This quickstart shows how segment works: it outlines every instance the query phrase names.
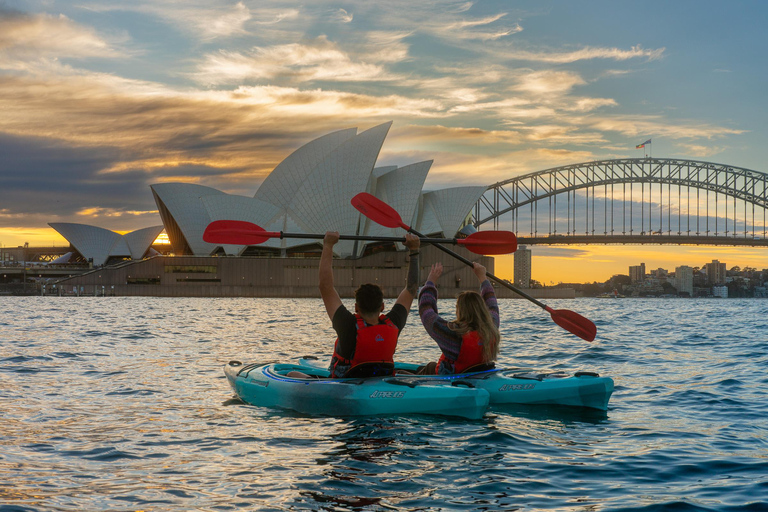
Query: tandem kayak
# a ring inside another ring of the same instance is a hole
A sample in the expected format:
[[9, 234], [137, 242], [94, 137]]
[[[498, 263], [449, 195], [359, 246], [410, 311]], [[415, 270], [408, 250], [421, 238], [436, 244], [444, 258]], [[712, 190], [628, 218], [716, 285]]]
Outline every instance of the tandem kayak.
[[[501, 404], [556, 405], [591, 408], [605, 411], [614, 388], [613, 380], [593, 372], [577, 372], [573, 375], [563, 372], [539, 372], [521, 368], [495, 369], [477, 372], [451, 375], [410, 375], [398, 374], [397, 378], [405, 381], [413, 379], [443, 382], [470, 382], [489, 393], [491, 405]], [[298, 363], [303, 369], [312, 368], [319, 372], [326, 371], [318, 375], [328, 376], [327, 366], [311, 355], [299, 359]], [[404, 363], [395, 363], [395, 370], [415, 372], [419, 365]]]
[[[240, 399], [251, 405], [289, 409], [305, 414], [335, 416], [353, 416], [431, 414], [476, 419], [482, 418], [489, 405], [490, 397], [489, 392], [473, 383], [458, 379], [447, 381], [413, 376], [403, 379], [397, 376], [331, 379], [326, 369], [295, 364], [244, 364], [238, 361], [230, 361], [224, 368], [225, 374], [232, 388]], [[288, 377], [291, 371], [301, 371], [309, 377]]]

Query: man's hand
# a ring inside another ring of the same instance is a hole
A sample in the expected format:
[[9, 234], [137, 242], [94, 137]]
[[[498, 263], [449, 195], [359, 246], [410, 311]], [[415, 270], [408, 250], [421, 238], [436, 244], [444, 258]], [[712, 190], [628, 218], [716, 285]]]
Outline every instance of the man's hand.
[[405, 234], [405, 240], [404, 244], [411, 252], [418, 251], [420, 244], [420, 238], [417, 236], [410, 233]]
[[325, 233], [323, 241], [324, 246], [333, 247], [339, 240], [340, 236], [337, 231], [329, 231]]

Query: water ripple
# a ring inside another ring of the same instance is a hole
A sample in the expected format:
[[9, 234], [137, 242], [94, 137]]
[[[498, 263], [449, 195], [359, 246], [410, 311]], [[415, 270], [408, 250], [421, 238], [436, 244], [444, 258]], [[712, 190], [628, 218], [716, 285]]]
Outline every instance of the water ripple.
[[[501, 300], [502, 366], [595, 371], [615, 379], [615, 391], [608, 412], [537, 406], [493, 406], [480, 422], [431, 417], [325, 418], [248, 406], [234, 399], [221, 370], [227, 360], [278, 361], [306, 354], [329, 356], [335, 336], [319, 299], [0, 298], [4, 334], [0, 347], [0, 407], [4, 424], [0, 437], [0, 511], [149, 510], [397, 510], [719, 511], [747, 512], [768, 509], [768, 376], [768, 327], [761, 301], [601, 300], [551, 301], [551, 307], [572, 309], [596, 321], [599, 336], [592, 344], [573, 337], [524, 300]], [[435, 360], [438, 350], [412, 315], [399, 341], [398, 358], [414, 362]], [[452, 303], [445, 300], [440, 309], [451, 311]]]

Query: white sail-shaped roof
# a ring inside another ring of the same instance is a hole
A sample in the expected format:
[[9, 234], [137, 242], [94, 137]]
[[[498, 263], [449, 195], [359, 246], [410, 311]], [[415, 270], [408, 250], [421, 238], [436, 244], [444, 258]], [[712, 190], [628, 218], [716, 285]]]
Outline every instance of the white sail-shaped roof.
[[[416, 214], [422, 187], [432, 164], [432, 160], [409, 165], [399, 168], [388, 169], [388, 172], [380, 173], [373, 188], [375, 191], [374, 195], [395, 209], [406, 224], [411, 224]], [[373, 236], [404, 236], [402, 228], [387, 228], [365, 218], [364, 222], [364, 233]]]
[[[104, 265], [108, 259], [113, 248], [117, 243], [123, 239], [121, 235], [110, 230], [95, 226], [75, 223], [49, 223], [50, 226], [58, 232], [72, 244], [82, 256], [88, 260], [92, 258], [94, 265]], [[122, 256], [131, 256], [126, 245], [125, 252]]]
[[221, 195], [225, 193], [210, 187], [186, 183], [162, 183], [149, 186], [153, 192], [169, 238], [176, 252], [182, 254], [187, 253], [187, 246], [190, 253], [197, 255], [209, 255], [217, 246], [203, 241], [202, 236], [205, 229], [211, 220], [201, 201], [204, 196]]
[[[306, 178], [289, 205], [289, 215], [306, 233], [321, 233], [332, 230], [342, 233], [356, 233], [361, 214], [351, 204], [351, 200], [356, 194], [365, 191], [380, 150], [391, 124], [388, 122], [370, 129], [354, 137], [347, 140], [332, 151], [320, 162]], [[339, 255], [351, 255], [354, 243], [350, 241], [340, 241], [335, 248]]]
[[145, 228], [123, 235], [110, 230], [91, 225], [72, 223], [48, 223], [51, 227], [61, 234], [87, 260], [92, 259], [94, 265], [104, 265], [110, 257], [130, 257], [134, 259], [141, 259], [152, 243], [163, 230], [163, 226]]
[[356, 135], [357, 128], [350, 128], [325, 135], [306, 144], [295, 151], [280, 163], [267, 177], [261, 185], [254, 196], [257, 199], [280, 206], [287, 205], [291, 203], [296, 193], [321, 161], [332, 151], [343, 143]]
[[140, 259], [145, 255], [147, 251], [163, 230], [164, 226], [160, 225], [141, 229], [128, 233], [123, 236], [129, 248], [132, 259]]
[[424, 193], [422, 197], [422, 211], [419, 217], [419, 225], [416, 229], [423, 234], [429, 234], [441, 232], [447, 237], [453, 237], [461, 227], [468, 214], [488, 187], [482, 186], [465, 186], [438, 190]]

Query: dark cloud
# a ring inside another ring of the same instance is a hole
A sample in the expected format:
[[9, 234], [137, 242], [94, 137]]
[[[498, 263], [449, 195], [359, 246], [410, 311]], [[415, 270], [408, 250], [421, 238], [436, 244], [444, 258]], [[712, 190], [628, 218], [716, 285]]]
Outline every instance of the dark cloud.
[[51, 140], [16, 137], [0, 134], [0, 189], [2, 193], [2, 208], [4, 217], [0, 217], [0, 223], [11, 226], [23, 224], [27, 216], [50, 216], [51, 220], [66, 219], [74, 222], [78, 211], [89, 208], [103, 208], [116, 211], [154, 210], [155, 206], [148, 186], [146, 173], [138, 171], [99, 174], [99, 172], [121, 160], [120, 151], [113, 148], [83, 148], [69, 147]]

